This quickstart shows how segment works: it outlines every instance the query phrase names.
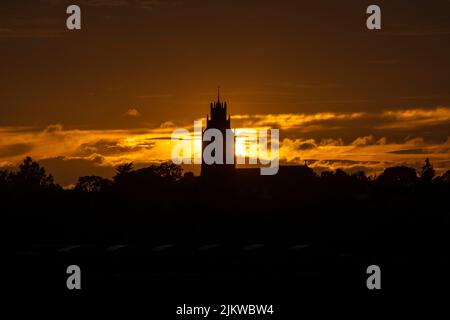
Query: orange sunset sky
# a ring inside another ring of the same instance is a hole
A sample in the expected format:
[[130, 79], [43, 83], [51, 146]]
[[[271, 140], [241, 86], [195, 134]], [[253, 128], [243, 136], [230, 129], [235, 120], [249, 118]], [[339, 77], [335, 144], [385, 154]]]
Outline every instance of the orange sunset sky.
[[[173, 129], [181, 127], [192, 130], [194, 120], [204, 119], [209, 110], [209, 103], [216, 99], [217, 84], [221, 85], [221, 97], [227, 101], [233, 128], [280, 128], [280, 163], [302, 163], [306, 159], [317, 171], [341, 168], [353, 172], [359, 170], [377, 174], [387, 166], [405, 164], [418, 168], [428, 156], [439, 174], [450, 168], [450, 2], [445, 0], [427, 1], [402, 0], [376, 1], [382, 10], [382, 31], [369, 31], [366, 27], [366, 9], [373, 1], [227, 0], [85, 0], [74, 1], [53, 0], [5, 0], [0, 3], [0, 168], [12, 169], [27, 155], [39, 160], [61, 185], [68, 186], [84, 175], [112, 176], [117, 164], [133, 161], [138, 167], [170, 159], [172, 145], [170, 139]], [[82, 9], [82, 30], [69, 32], [65, 27], [66, 6], [77, 3]]]

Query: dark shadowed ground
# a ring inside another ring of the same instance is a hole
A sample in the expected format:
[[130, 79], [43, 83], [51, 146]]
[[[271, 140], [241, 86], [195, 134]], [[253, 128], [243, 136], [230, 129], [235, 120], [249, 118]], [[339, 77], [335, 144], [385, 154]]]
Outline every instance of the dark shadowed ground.
[[[75, 190], [63, 190], [43, 178], [33, 190], [31, 179], [24, 185], [21, 177], [10, 177], [2, 192], [3, 212], [9, 248], [13, 248], [12, 268], [9, 272], [16, 292], [34, 299], [48, 297], [88, 300], [107, 297], [111, 301], [143, 301], [143, 305], [170, 318], [175, 315], [176, 306], [184, 304], [275, 304], [278, 315], [298, 314], [300, 308], [307, 308], [317, 301], [363, 301], [358, 303], [383, 305], [397, 301], [398, 297], [432, 295], [445, 296], [449, 282], [449, 204], [450, 186], [447, 175], [436, 177], [404, 167], [388, 169], [374, 181], [361, 174], [351, 176], [339, 171], [318, 176], [308, 167], [281, 168], [279, 176], [271, 177], [237, 175], [220, 181], [181, 175], [178, 167], [168, 164], [138, 170], [122, 167], [112, 182], [94, 176], [81, 179]], [[77, 292], [66, 289], [66, 267], [72, 264], [79, 265], [82, 271], [82, 290]], [[380, 266], [382, 273], [382, 291], [368, 291], [366, 267], [373, 264]]]

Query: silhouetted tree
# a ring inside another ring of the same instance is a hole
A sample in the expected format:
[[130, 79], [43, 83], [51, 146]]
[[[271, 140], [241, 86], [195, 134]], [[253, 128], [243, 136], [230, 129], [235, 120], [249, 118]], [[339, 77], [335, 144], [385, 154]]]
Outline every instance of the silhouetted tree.
[[449, 170], [443, 174], [442, 175], [441, 177], [440, 177], [443, 183], [446, 184], [450, 185], [450, 170]]
[[323, 192], [324, 196], [329, 197], [337, 197], [341, 199], [346, 194], [350, 196], [352, 194], [362, 192], [359, 184], [354, 177], [348, 175], [343, 169], [338, 169], [334, 172], [328, 171], [322, 171], [320, 178], [320, 184], [319, 189]]
[[191, 180], [195, 178], [194, 173], [190, 171], [186, 172], [185, 172], [183, 176], [184, 179]]
[[31, 157], [26, 157], [23, 161], [19, 166], [19, 170], [15, 173], [10, 175], [12, 182], [11, 182], [14, 186], [25, 190], [30, 189], [47, 189], [52, 187], [56, 187], [52, 174], [47, 175], [44, 167], [41, 167], [38, 162], [34, 161]]
[[420, 176], [422, 181], [427, 182], [425, 183], [430, 183], [433, 179], [435, 175], [435, 171], [433, 167], [430, 162], [429, 158], [426, 158], [424, 166], [422, 168]]
[[366, 175], [364, 171], [358, 171], [354, 173], [350, 176], [352, 177], [357, 181], [365, 184], [369, 182], [369, 178]]
[[152, 166], [152, 167], [156, 174], [157, 175], [162, 178], [168, 179], [172, 181], [176, 181], [180, 179], [181, 179], [183, 170], [181, 166], [177, 165], [172, 162], [165, 162], [157, 166]]
[[342, 178], [347, 178], [348, 176], [348, 175], [345, 171], [341, 169], [337, 169], [334, 174], [334, 177], [339, 178], [337, 179]]
[[150, 199], [157, 199], [151, 203], [156, 207], [167, 204], [174, 190], [177, 186], [177, 182], [182, 178], [182, 170], [181, 166], [176, 165], [171, 162], [167, 162], [155, 165], [135, 170], [131, 162], [117, 167], [117, 173], [113, 179], [112, 191], [117, 197], [117, 199], [123, 199], [125, 204], [129, 206], [145, 207]]
[[87, 193], [94, 192], [101, 192], [106, 190], [112, 185], [112, 181], [109, 180], [98, 176], [85, 176], [79, 178], [77, 183], [75, 187], [74, 186], [74, 191], [81, 192], [89, 192]]
[[[231, 199], [233, 207], [256, 212], [270, 212], [281, 203], [286, 212], [307, 208], [318, 208], [327, 209], [337, 207], [348, 207], [357, 206], [361, 208], [367, 205], [382, 206], [388, 203], [401, 208], [408, 206], [415, 207], [421, 203], [425, 206], [433, 196], [436, 203], [447, 196], [450, 185], [450, 171], [434, 179], [432, 184], [418, 183], [423, 180], [430, 182], [434, 175], [434, 170], [428, 158], [418, 177], [415, 169], [403, 166], [388, 168], [374, 180], [369, 179], [362, 170], [350, 175], [342, 169], [334, 171], [323, 171], [319, 177], [309, 166], [283, 166], [277, 175], [261, 177], [259, 173], [254, 175], [240, 175], [239, 170], [226, 181], [216, 180], [214, 185], [203, 183], [202, 179], [189, 172], [183, 175], [182, 167], [170, 162], [166, 162], [135, 170], [133, 163], [126, 163], [117, 167], [116, 175], [110, 180], [97, 176], [84, 176], [79, 178], [73, 192], [39, 192], [56, 186], [51, 175], [35, 161], [28, 157], [20, 165], [17, 172], [0, 171], [0, 197], [15, 206], [19, 203], [51, 205], [58, 206], [73, 199], [80, 208], [153, 208], [156, 212], [161, 209], [166, 211], [182, 209], [181, 203], [188, 203], [192, 208], [217, 204], [226, 199]], [[31, 191], [38, 191], [35, 198]], [[224, 212], [229, 207], [223, 205]], [[22, 197], [26, 190], [26, 198]]]
[[116, 168], [116, 175], [126, 175], [133, 171], [134, 167], [133, 161], [129, 163], [125, 163], [120, 165]]
[[334, 173], [332, 171], [324, 170], [326, 171], [322, 171], [320, 176], [322, 180], [330, 179], [332, 177]]
[[360, 193], [366, 193], [368, 190], [369, 185], [370, 181], [369, 177], [367, 177], [364, 171], [357, 171], [351, 175], [351, 177], [353, 181], [352, 183], [355, 187], [355, 191], [359, 192]]
[[8, 188], [9, 184], [9, 178], [10, 174], [9, 171], [4, 170], [0, 170], [0, 190], [4, 190]]
[[335, 185], [339, 185], [341, 188], [345, 186], [344, 185], [348, 184], [351, 179], [349, 175], [343, 170], [342, 169], [338, 169], [334, 172], [327, 171], [323, 171], [321, 175], [321, 179], [327, 183]]
[[5, 170], [0, 170], [0, 183], [7, 183], [8, 178], [9, 174], [9, 171]]
[[114, 183], [118, 184], [122, 184], [125, 183], [130, 176], [133, 171], [134, 167], [134, 165], [131, 161], [130, 163], [126, 163], [119, 165], [116, 169], [116, 174], [113, 178]]
[[306, 164], [302, 166], [289, 166], [281, 167], [277, 175], [279, 178], [285, 180], [285, 183], [296, 183], [299, 181], [309, 181], [317, 177], [317, 175], [312, 168], [308, 167]]
[[396, 167], [392, 167], [385, 169], [383, 173], [379, 175], [376, 181], [378, 185], [385, 188], [394, 189], [399, 189], [412, 186], [418, 181], [416, 170], [412, 168], [404, 166], [398, 166]]

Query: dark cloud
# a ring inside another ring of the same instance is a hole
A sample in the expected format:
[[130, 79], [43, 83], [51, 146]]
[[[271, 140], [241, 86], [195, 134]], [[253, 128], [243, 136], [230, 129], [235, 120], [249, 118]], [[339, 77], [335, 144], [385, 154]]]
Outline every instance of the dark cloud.
[[298, 147], [299, 150], [311, 150], [316, 148], [317, 147], [316, 144], [309, 142], [304, 142], [306, 143], [301, 143]]
[[316, 172], [320, 173], [324, 171], [334, 171], [337, 169], [341, 169], [350, 174], [362, 171], [368, 175], [376, 173], [383, 171], [385, 167], [391, 165], [387, 162], [373, 161], [360, 161], [348, 160], [344, 159], [342, 160], [325, 160], [311, 161], [310, 165]]
[[101, 157], [90, 159], [71, 159], [63, 157], [56, 157], [54, 158], [49, 158], [40, 160], [39, 163], [45, 167], [46, 171], [54, 176], [56, 182], [63, 186], [65, 186], [76, 183], [78, 177], [92, 175], [96, 175], [111, 179], [115, 172], [115, 168], [109, 165], [103, 165]]
[[338, 164], [339, 165], [343, 165], [348, 166], [346, 165], [363, 164], [377, 164], [381, 162], [377, 161], [358, 161], [346, 159], [342, 160], [340, 159], [336, 160], [330, 159], [332, 160], [321, 160], [320, 162], [324, 164], [334, 165]]
[[144, 150], [148, 150], [154, 147], [154, 143], [152, 142], [147, 143], [134, 146], [126, 146], [120, 145], [118, 141], [102, 139], [94, 142], [81, 144], [78, 149], [73, 155], [83, 157], [89, 156], [95, 154], [106, 156], [111, 156], [136, 152]]
[[148, 141], [157, 140], [172, 140], [172, 138], [170, 137], [154, 137], [152, 138], [145, 139]]
[[419, 148], [421, 149], [408, 149], [392, 151], [391, 151], [387, 153], [398, 154], [426, 154], [431, 153], [428, 151], [424, 151], [426, 150]]
[[2, 146], [0, 146], [0, 158], [12, 157], [17, 156], [28, 153], [32, 150], [34, 146], [32, 144], [24, 143], [19, 143], [15, 144], [11, 144]]

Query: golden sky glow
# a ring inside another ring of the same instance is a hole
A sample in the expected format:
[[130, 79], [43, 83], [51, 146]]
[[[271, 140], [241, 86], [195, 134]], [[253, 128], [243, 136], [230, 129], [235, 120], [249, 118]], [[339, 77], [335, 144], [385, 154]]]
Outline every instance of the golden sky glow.
[[[364, 170], [369, 173], [382, 171], [387, 165], [406, 164], [418, 167], [425, 157], [430, 157], [438, 172], [450, 169], [450, 136], [440, 142], [430, 142], [419, 136], [410, 136], [402, 140], [394, 140], [388, 137], [370, 134], [346, 140], [338, 136], [331, 138], [313, 138], [315, 131], [322, 133], [327, 127], [329, 121], [333, 121], [333, 127], [341, 127], [340, 122], [345, 124], [344, 129], [353, 126], [352, 121], [360, 125], [361, 118], [373, 119], [372, 124], [365, 127], [365, 132], [375, 131], [380, 127], [398, 130], [412, 130], [418, 126], [448, 124], [450, 108], [439, 107], [434, 110], [424, 111], [420, 109], [405, 110], [401, 112], [385, 111], [376, 114], [354, 113], [301, 114], [237, 115], [232, 118], [232, 123], [236, 125], [236, 155], [256, 157], [256, 145], [258, 129], [280, 128], [280, 163], [302, 163], [307, 159], [311, 167], [319, 171], [341, 168], [351, 171]], [[168, 121], [158, 127], [121, 130], [66, 130], [62, 125], [53, 125], [41, 130], [30, 127], [4, 127], [0, 129], [0, 166], [12, 167], [25, 156], [29, 154], [38, 159], [46, 159], [51, 172], [53, 162], [68, 163], [75, 160], [88, 163], [86, 174], [95, 174], [99, 168], [111, 168], [125, 162], [133, 162], [144, 165], [150, 163], [170, 160], [172, 149], [177, 142], [171, 141], [172, 132], [178, 127]], [[78, 177], [68, 174], [56, 175], [62, 182], [68, 184]], [[200, 144], [200, 137], [194, 137], [193, 124], [183, 127], [190, 131], [195, 143]], [[248, 127], [240, 127], [240, 125], [251, 125]], [[110, 175], [114, 170], [109, 170]]]

